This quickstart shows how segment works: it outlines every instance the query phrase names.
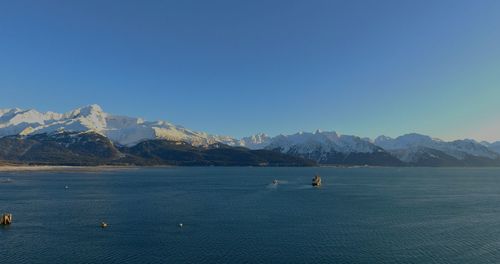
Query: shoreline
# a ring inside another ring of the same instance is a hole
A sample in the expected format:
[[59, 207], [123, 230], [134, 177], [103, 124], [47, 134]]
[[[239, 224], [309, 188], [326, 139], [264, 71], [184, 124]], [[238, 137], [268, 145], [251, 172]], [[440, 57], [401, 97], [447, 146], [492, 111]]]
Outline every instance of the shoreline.
[[108, 171], [123, 170], [130, 169], [134, 169], [141, 168], [138, 166], [81, 166], [47, 165], [14, 165], [10, 164], [8, 165], [0, 165], [0, 172], [27, 172], [34, 171], [32, 172], [44, 171], [48, 172], [53, 171], [58, 171], [79, 172], [89, 172]]
[[[144, 166], [130, 165], [109, 165], [87, 166], [50, 165], [28, 165], [6, 164], [0, 164], [0, 173], [13, 172], [103, 172], [108, 171], [131, 170], [135, 170], [143, 168], [162, 168], [185, 167], [203, 167], [210, 168], [214, 166], [187, 166], [163, 165]], [[455, 168], [459, 169], [478, 168], [500, 168], [496, 166], [455, 166], [431, 167], [421, 166], [423, 167], [415, 166], [371, 166], [357, 165], [349, 166], [327, 165], [321, 165], [317, 166], [291, 166], [294, 168], [327, 168], [346, 169], [369, 168]], [[264, 166], [261, 168], [284, 168], [279, 166]], [[250, 167], [248, 166], [216, 166], [214, 167]], [[259, 166], [254, 166], [259, 168]]]

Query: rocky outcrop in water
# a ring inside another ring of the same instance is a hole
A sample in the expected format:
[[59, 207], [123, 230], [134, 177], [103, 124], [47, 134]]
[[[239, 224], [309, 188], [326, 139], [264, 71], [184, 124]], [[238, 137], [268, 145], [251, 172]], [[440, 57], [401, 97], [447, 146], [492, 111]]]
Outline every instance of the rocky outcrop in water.
[[312, 186], [317, 187], [321, 186], [322, 182], [321, 181], [321, 177], [317, 175], [312, 179]]
[[5, 214], [4, 213], [0, 219], [0, 225], [10, 225], [12, 222], [12, 214], [8, 213]]

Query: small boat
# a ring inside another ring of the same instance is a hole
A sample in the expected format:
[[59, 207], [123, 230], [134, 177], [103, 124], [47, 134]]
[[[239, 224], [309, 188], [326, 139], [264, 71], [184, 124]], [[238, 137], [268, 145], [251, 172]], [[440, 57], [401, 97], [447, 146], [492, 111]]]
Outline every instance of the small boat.
[[276, 180], [273, 180], [272, 184], [275, 185], [277, 185], [279, 183], [278, 180], [274, 179]]
[[179, 223], [178, 227], [179, 225], [179, 228], [181, 228], [183, 227], [183, 223]]
[[321, 177], [319, 175], [315, 175], [315, 176], [312, 180], [312, 185], [313, 187], [317, 187], [321, 186], [322, 182], [321, 181]]
[[65, 189], [69, 189], [69, 185], [68, 187], [66, 184]]
[[101, 228], [107, 228], [108, 226], [109, 225], [105, 222], [101, 222]]

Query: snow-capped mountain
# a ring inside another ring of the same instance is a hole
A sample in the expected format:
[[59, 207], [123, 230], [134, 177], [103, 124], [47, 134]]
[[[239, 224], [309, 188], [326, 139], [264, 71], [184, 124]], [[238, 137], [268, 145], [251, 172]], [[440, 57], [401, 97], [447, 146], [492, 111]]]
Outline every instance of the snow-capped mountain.
[[374, 144], [387, 150], [407, 149], [409, 148], [421, 146], [432, 147], [436, 146], [442, 143], [442, 141], [438, 139], [434, 139], [428, 136], [412, 133], [413, 134], [408, 134], [398, 137], [394, 139], [383, 135], [378, 137], [374, 140]]
[[398, 164], [397, 160], [391, 156], [381, 148], [364, 139], [356, 136], [344, 135], [340, 135], [335, 132], [326, 132], [318, 130], [314, 133], [302, 132], [290, 135], [280, 135], [271, 138], [262, 134], [247, 138], [241, 139], [240, 145], [250, 148], [263, 148], [271, 150], [276, 150], [280, 152], [313, 160], [325, 164], [344, 164], [357, 165], [368, 164], [375, 165], [385, 161], [392, 165]]
[[428, 136], [413, 133], [401, 136], [394, 139], [386, 136], [380, 136], [374, 140], [374, 144], [390, 152], [404, 162], [417, 162], [424, 153], [426, 156], [438, 158], [440, 152], [444, 155], [452, 157], [458, 160], [463, 160], [472, 157], [491, 159], [498, 159], [499, 155], [484, 145], [473, 140], [468, 139], [446, 142], [439, 139], [435, 139]]
[[92, 131], [106, 136], [116, 143], [130, 146], [149, 139], [166, 139], [176, 141], [183, 141], [196, 146], [212, 144], [218, 142], [233, 145], [239, 145], [240, 142], [230, 137], [212, 135], [202, 132], [193, 131], [164, 121], [146, 121], [140, 118], [112, 115], [104, 112], [100, 106], [94, 104], [85, 107], [79, 108], [64, 114], [50, 112], [42, 113], [35, 110], [9, 109], [0, 110], [0, 137], [10, 135], [29, 135], [58, 132], [64, 131], [69, 132], [77, 132]]
[[49, 112], [45, 113], [41, 113], [35, 110], [22, 110], [18, 108], [11, 109], [0, 109], [0, 137], [10, 135], [23, 134], [27, 134], [31, 130], [30, 127], [40, 127], [46, 124], [62, 118], [62, 115], [60, 114]]
[[406, 164], [418, 166], [455, 166], [500, 165], [500, 142], [491, 143], [485, 142], [480, 143], [470, 139], [447, 142], [424, 135], [416, 134], [409, 134], [394, 138], [380, 136], [373, 140], [350, 135], [341, 135], [333, 131], [327, 132], [318, 130], [312, 133], [306, 132], [271, 137], [263, 133], [239, 139], [227, 136], [221, 136], [195, 131], [164, 121], [149, 121], [139, 118], [107, 114], [99, 105], [89, 105], [65, 113], [41, 112], [32, 109], [26, 110], [17, 108], [7, 109], [0, 109], [0, 138], [15, 135], [22, 137], [31, 137], [44, 134], [51, 135], [79, 132], [93, 132], [104, 136], [118, 147], [122, 146], [130, 147], [142, 142], [155, 139], [165, 139], [170, 141], [183, 142], [196, 147], [201, 146], [208, 146], [219, 143], [237, 147], [244, 147], [254, 150], [264, 149], [276, 151], [302, 158], [310, 159], [322, 164], [353, 165], [399, 165]]
[[491, 143], [483, 141], [482, 143], [481, 141], [481, 144], [487, 147], [491, 150], [495, 152], [496, 153], [500, 154], [500, 141], [498, 141]]
[[240, 146], [246, 147], [250, 149], [262, 149], [269, 145], [271, 142], [272, 138], [267, 135], [268, 134], [261, 133], [259, 134], [253, 135], [248, 137], [244, 137], [240, 140], [234, 143], [235, 145]]
[[280, 135], [267, 140], [267, 145], [263, 147], [270, 149], [279, 149], [284, 152], [293, 151], [299, 153], [309, 153], [313, 151], [350, 153], [354, 152], [365, 153], [372, 153], [380, 150], [380, 148], [367, 141], [355, 136], [344, 135], [340, 135], [333, 131], [331, 132], [326, 132], [318, 130], [314, 133], [302, 132], [290, 135]]

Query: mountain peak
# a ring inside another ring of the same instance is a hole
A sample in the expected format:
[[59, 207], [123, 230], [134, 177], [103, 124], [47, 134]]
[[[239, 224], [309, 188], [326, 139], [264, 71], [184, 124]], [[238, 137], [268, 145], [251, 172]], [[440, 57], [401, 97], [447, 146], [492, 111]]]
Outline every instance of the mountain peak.
[[341, 135], [334, 131], [323, 131], [319, 129], [313, 132], [299, 132], [294, 134], [271, 137], [264, 133], [260, 133], [247, 137], [237, 139], [227, 136], [219, 136], [191, 130], [165, 121], [149, 121], [138, 118], [108, 114], [97, 104], [92, 104], [75, 109], [65, 114], [49, 112], [39, 112], [33, 109], [23, 110], [18, 108], [0, 109], [0, 137], [12, 135], [30, 135], [59, 132], [80, 132], [93, 131], [107, 137], [113, 142], [120, 145], [130, 146], [146, 140], [157, 139], [165, 139], [173, 141], [181, 141], [194, 146], [206, 146], [216, 143], [221, 143], [233, 146], [241, 146], [253, 149], [279, 149], [285, 152], [320, 155], [315, 158], [323, 159], [327, 153], [363, 153], [363, 155], [382, 151], [407, 153], [411, 154], [418, 149], [435, 149], [452, 157], [463, 159], [472, 156], [494, 158], [500, 157], [492, 151], [500, 154], [500, 142], [488, 144], [467, 139], [450, 142], [439, 140], [426, 135], [411, 133], [395, 138], [380, 136], [373, 141], [355, 136]]
[[103, 112], [103, 110], [101, 106], [97, 104], [93, 104], [89, 105], [85, 107], [84, 108], [89, 110], [93, 112]]
[[391, 140], [394, 139], [388, 136], [382, 135], [381, 135], [377, 137], [376, 137], [374, 141], [376, 142], [383, 141]]
[[405, 138], [422, 139], [433, 139], [429, 136], [417, 133], [409, 133], [398, 137], [399, 138]]
[[259, 133], [248, 137], [244, 137], [239, 141], [238, 145], [248, 147], [246, 148], [255, 149], [262, 148], [266, 146], [272, 138], [267, 135], [268, 134], [263, 133]]
[[99, 114], [103, 114], [104, 113], [102, 109], [99, 105], [95, 104], [91, 104], [80, 108], [74, 109], [76, 110], [71, 111], [71, 115], [74, 116], [79, 116], [77, 115], [86, 116]]
[[18, 108], [6, 108], [4, 109], [0, 109], [0, 116], [2, 116], [6, 114], [11, 114], [22, 111], [22, 109]]

